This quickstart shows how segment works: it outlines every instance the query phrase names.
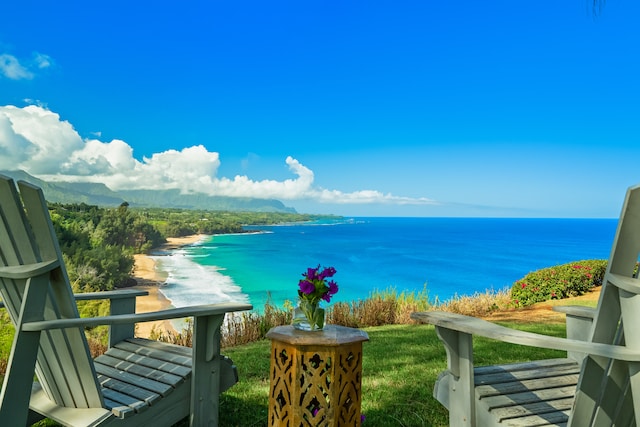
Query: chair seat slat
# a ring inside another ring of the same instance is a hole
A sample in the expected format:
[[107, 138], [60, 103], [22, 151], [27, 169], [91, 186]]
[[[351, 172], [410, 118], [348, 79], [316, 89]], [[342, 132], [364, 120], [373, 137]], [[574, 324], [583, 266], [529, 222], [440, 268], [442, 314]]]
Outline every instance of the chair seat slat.
[[162, 396], [147, 389], [142, 388], [132, 384], [126, 383], [110, 377], [99, 374], [98, 376], [103, 392], [106, 389], [113, 390], [127, 395], [139, 400], [152, 404], [159, 400]]
[[121, 371], [112, 367], [98, 363], [95, 364], [97, 373], [112, 378], [118, 379], [119, 381], [140, 387], [159, 394], [164, 397], [173, 391], [173, 387], [170, 385], [127, 372]]
[[574, 390], [579, 378], [578, 373], [573, 375], [566, 375], [541, 379], [518, 381], [514, 381], [507, 383], [481, 385], [476, 387], [476, 397], [481, 398], [503, 394], [519, 393], [531, 391], [536, 391], [551, 388], [572, 386]]
[[185, 378], [189, 376], [191, 372], [191, 368], [186, 366], [173, 363], [155, 357], [156, 354], [144, 355], [122, 350], [119, 348], [110, 348], [106, 354], [112, 357], [157, 370], [157, 371], [175, 375]]
[[107, 354], [104, 354], [95, 359], [95, 363], [106, 365], [124, 372], [137, 375], [144, 378], [150, 379], [167, 384], [174, 387], [184, 381], [183, 377], [156, 370], [145, 366], [112, 357]]
[[191, 367], [192, 363], [191, 349], [187, 348], [187, 353], [183, 352], [177, 353], [171, 346], [164, 343], [156, 343], [143, 339], [129, 339], [116, 344], [116, 348], [145, 356], [152, 356], [157, 359], [162, 360], [184, 366]]
[[119, 393], [115, 391], [107, 389], [103, 389], [104, 398], [113, 402], [117, 402], [119, 406], [127, 406], [137, 412], [141, 412], [149, 408], [149, 404], [143, 400], [139, 400], [125, 394]]
[[122, 405], [119, 403], [105, 398], [105, 407], [110, 410], [111, 410], [113, 414], [117, 417], [122, 419], [131, 417], [136, 413], [134, 409], [126, 405]]

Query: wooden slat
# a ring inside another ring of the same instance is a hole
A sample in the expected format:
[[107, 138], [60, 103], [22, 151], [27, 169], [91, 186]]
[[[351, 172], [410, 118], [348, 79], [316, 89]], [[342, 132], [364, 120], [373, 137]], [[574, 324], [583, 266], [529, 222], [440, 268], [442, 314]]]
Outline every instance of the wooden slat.
[[[74, 328], [79, 328], [106, 325], [127, 325], [133, 323], [174, 319], [188, 317], [200, 317], [217, 316], [224, 317], [225, 314], [230, 312], [252, 310], [251, 304], [244, 304], [229, 302], [223, 302], [221, 303], [200, 305], [185, 307], [165, 309], [159, 311], [129, 314], [124, 314], [83, 318], [73, 317], [42, 321], [35, 321], [27, 323], [23, 326], [23, 331], [35, 331], [55, 329]], [[640, 361], [640, 355], [637, 359]]]
[[504, 422], [506, 420], [514, 420], [519, 418], [535, 416], [549, 420], [544, 416], [548, 413], [548, 417], [553, 417], [559, 420], [564, 419], [556, 413], [572, 410], [573, 398], [567, 398], [558, 400], [541, 402], [530, 404], [498, 408], [491, 411], [491, 412], [500, 422]]
[[557, 368], [551, 368], [544, 370], [534, 370], [512, 371], [476, 376], [475, 385], [508, 383], [510, 382], [537, 379], [543, 379], [569, 375], [579, 375], [580, 371], [580, 367], [576, 363], [572, 366], [565, 366]]
[[[182, 382], [191, 375], [191, 358], [186, 356], [192, 351], [171, 344], [159, 343], [144, 339], [134, 339], [129, 342], [125, 341], [118, 344], [96, 359], [96, 367], [103, 390], [106, 405], [111, 408], [115, 416], [121, 418], [130, 416], [132, 411], [139, 412], [143, 410], [160, 398], [160, 394], [170, 393], [170, 389], [162, 388], [161, 384], [174, 386]], [[152, 378], [155, 382], [141, 381], [139, 379], [148, 380]]]
[[560, 369], [549, 373], [541, 371], [528, 371], [497, 374], [487, 375], [483, 376], [476, 381], [477, 386], [478, 385], [490, 384], [496, 386], [503, 383], [510, 383], [515, 381], [536, 380], [543, 380], [560, 376], [579, 375], [580, 371], [579, 369], [568, 369]]
[[0, 175], [0, 207], [2, 214], [4, 224], [5, 224], [1, 246], [2, 250], [2, 257], [6, 263], [5, 265], [15, 265], [36, 263], [42, 260], [35, 252], [36, 248], [31, 245], [34, 241], [31, 229], [27, 226], [28, 222], [13, 180]]
[[156, 381], [133, 374], [121, 371], [106, 365], [105, 365], [96, 362], [95, 367], [98, 373], [107, 377], [118, 379], [119, 381], [140, 387], [159, 394], [162, 396], [166, 396], [173, 391], [173, 387], [167, 384]]
[[114, 347], [116, 348], [145, 356], [151, 357], [184, 366], [191, 367], [192, 363], [191, 349], [185, 347], [186, 352], [182, 351], [178, 352], [170, 345], [163, 343], [141, 339], [130, 339], [119, 343]]
[[[148, 345], [151, 341], [142, 339], [131, 342], [121, 342], [96, 359], [96, 367], [103, 390], [106, 403], [117, 417], [125, 417], [130, 416], [130, 410], [140, 412], [160, 398], [160, 394], [167, 394], [170, 390], [161, 388], [161, 384], [174, 386], [183, 382], [191, 373], [191, 359], [182, 355], [188, 353], [173, 345]], [[154, 382], [140, 381], [139, 378], [146, 380], [153, 378]], [[165, 359], [182, 362], [184, 364], [176, 364]]]
[[106, 354], [112, 357], [154, 369], [159, 371], [177, 375], [184, 378], [189, 376], [191, 372], [191, 368], [186, 366], [165, 361], [165, 360], [156, 358], [152, 355], [147, 356], [134, 353], [117, 348], [117, 343], [116, 347], [108, 350]]
[[184, 381], [184, 378], [180, 376], [153, 369], [140, 365], [112, 357], [106, 354], [104, 354], [95, 359], [96, 364], [102, 364], [127, 373], [137, 375], [141, 377], [150, 379], [167, 384], [174, 387]]
[[139, 400], [125, 394], [119, 393], [115, 391], [107, 389], [103, 389], [104, 398], [109, 400], [113, 402], [117, 402], [118, 406], [127, 406], [136, 412], [141, 412], [149, 408], [149, 404], [147, 402]]
[[516, 393], [507, 393], [499, 395], [495, 395], [488, 397], [483, 396], [479, 400], [490, 410], [496, 409], [502, 407], [532, 404], [535, 403], [562, 399], [573, 398], [575, 391], [575, 384], [563, 387], [529, 390]]
[[570, 411], [558, 411], [558, 412], [534, 415], [504, 420], [501, 425], [507, 427], [542, 427], [546, 426], [563, 427], [567, 426]]
[[162, 397], [157, 393], [151, 391], [131, 384], [120, 381], [116, 379], [99, 374], [98, 379], [102, 387], [103, 393], [105, 389], [107, 389], [119, 392], [125, 394], [141, 401], [143, 401], [151, 405], [158, 401]]
[[519, 381], [514, 381], [510, 383], [502, 383], [498, 385], [488, 384], [475, 387], [476, 396], [481, 399], [487, 397], [503, 394], [522, 393], [522, 392], [543, 390], [549, 388], [572, 386], [575, 388], [579, 378], [578, 374], [561, 376], [550, 378]]
[[575, 360], [566, 358], [558, 358], [556, 359], [547, 359], [534, 361], [513, 363], [509, 364], [476, 367], [474, 371], [476, 375], [481, 375], [507, 371], [520, 371], [540, 369], [546, 369], [552, 367], [571, 366], [575, 366], [576, 364]]
[[106, 408], [112, 411], [115, 416], [119, 418], [127, 418], [136, 414], [134, 409], [128, 406], [119, 404], [118, 402], [115, 402], [105, 398], [104, 400]]
[[151, 340], [143, 338], [131, 338], [126, 341], [137, 345], [141, 347], [147, 347], [152, 349], [165, 351], [173, 353], [187, 357], [189, 360], [192, 356], [192, 348], [169, 343]]
[[475, 368], [475, 383], [478, 384], [475, 389], [478, 408], [489, 413], [499, 425], [519, 427], [528, 426], [563, 425], [567, 423], [580, 371], [578, 363], [570, 359], [550, 359], [548, 360]]
[[59, 260], [55, 259], [33, 264], [2, 267], [0, 267], [0, 277], [11, 279], [26, 279], [31, 277], [40, 275], [44, 273], [49, 272], [58, 267], [60, 264]]

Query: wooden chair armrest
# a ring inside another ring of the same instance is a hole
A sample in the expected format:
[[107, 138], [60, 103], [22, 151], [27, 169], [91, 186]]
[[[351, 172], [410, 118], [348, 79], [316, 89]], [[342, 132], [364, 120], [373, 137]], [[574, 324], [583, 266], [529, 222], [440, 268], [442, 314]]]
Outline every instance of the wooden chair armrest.
[[91, 292], [83, 293], [75, 293], [74, 297], [77, 301], [84, 300], [99, 300], [106, 299], [113, 300], [129, 298], [133, 298], [139, 296], [144, 296], [149, 295], [149, 291], [134, 289], [120, 289], [122, 290], [108, 291]]
[[[74, 297], [76, 301], [109, 299], [113, 303], [114, 301], [135, 298], [139, 296], [145, 296], [149, 294], [148, 291], [136, 289], [121, 289], [123, 290], [79, 293], [75, 293]], [[0, 277], [13, 278], [7, 275], [12, 273], [18, 274], [19, 269], [16, 267], [32, 267], [31, 271], [38, 266], [49, 264], [47, 271], [57, 267], [58, 263], [48, 262], [50, 263], [40, 263], [27, 266], [7, 267], [0, 267]], [[4, 308], [4, 303], [0, 300], [0, 308]], [[128, 312], [135, 312], [132, 310]]]
[[189, 317], [211, 316], [231, 312], [252, 310], [253, 306], [249, 304], [237, 303], [221, 303], [217, 304], [202, 305], [168, 309], [166, 310], [144, 313], [113, 315], [88, 318], [58, 319], [24, 323], [22, 329], [25, 331], [40, 331], [45, 330], [92, 326], [126, 324]]
[[0, 267], [0, 278], [15, 279], [25, 279], [43, 274], [53, 270], [60, 266], [59, 260], [56, 259], [32, 264], [10, 266], [6, 266]]
[[509, 328], [502, 326], [477, 318], [452, 313], [432, 311], [434, 312], [418, 312], [412, 313], [411, 318], [419, 322], [431, 324], [439, 328], [480, 336], [514, 344], [581, 353], [626, 361], [640, 361], [640, 352], [626, 347], [593, 342], [548, 336]]
[[565, 313], [567, 316], [584, 318], [593, 320], [593, 319], [597, 310], [593, 307], [573, 305], [566, 306], [555, 306], [551, 309], [558, 312]]

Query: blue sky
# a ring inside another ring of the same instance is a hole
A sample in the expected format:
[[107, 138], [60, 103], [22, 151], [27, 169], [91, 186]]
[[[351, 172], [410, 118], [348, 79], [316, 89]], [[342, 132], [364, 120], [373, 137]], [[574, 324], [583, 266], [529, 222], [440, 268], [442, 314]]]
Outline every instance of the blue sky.
[[596, 18], [588, 0], [522, 2], [504, 1], [237, 1], [133, 2], [118, 0], [98, 3], [25, 1], [4, 4], [0, 29], [0, 169], [20, 168], [45, 179], [103, 182], [113, 188], [174, 188], [218, 194], [276, 198], [300, 211], [358, 216], [450, 216], [617, 217], [626, 188], [640, 182], [640, 4], [630, 0], [609, 0]]

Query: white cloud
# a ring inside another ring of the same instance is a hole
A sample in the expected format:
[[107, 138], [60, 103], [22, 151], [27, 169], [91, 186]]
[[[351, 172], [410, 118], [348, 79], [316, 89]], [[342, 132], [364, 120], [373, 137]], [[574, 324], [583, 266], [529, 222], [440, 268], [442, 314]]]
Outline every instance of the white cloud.
[[0, 75], [12, 80], [30, 80], [34, 78], [35, 74], [32, 69], [42, 70], [53, 66], [53, 61], [50, 56], [36, 52], [34, 52], [32, 60], [25, 63], [14, 56], [6, 53], [0, 54]]
[[36, 52], [35, 52], [33, 56], [34, 58], [34, 64], [37, 68], [42, 69], [48, 68], [52, 66], [53, 62], [50, 56]]
[[22, 156], [12, 159], [5, 160], [15, 168], [22, 169], [35, 175], [59, 173], [61, 165], [68, 161], [71, 155], [84, 147], [85, 143], [73, 128], [69, 122], [60, 120], [59, 115], [41, 107], [31, 105], [23, 108], [11, 106], [0, 107], [0, 119], [4, 124], [4, 133], [6, 137], [0, 143], [14, 146], [17, 140], [24, 140], [26, 158]]
[[8, 116], [4, 114], [0, 114], [0, 169], [4, 170], [18, 168], [31, 158], [32, 153], [38, 148], [25, 137], [15, 132]]
[[415, 198], [396, 196], [389, 193], [385, 194], [375, 190], [364, 190], [348, 193], [344, 193], [337, 190], [322, 190], [316, 193], [316, 199], [321, 202], [344, 204], [361, 204], [376, 203], [402, 205], [416, 205], [437, 204], [434, 200], [427, 198]]
[[20, 62], [15, 56], [8, 54], [0, 54], [0, 74], [7, 78], [14, 80], [28, 79], [32, 79], [34, 77], [33, 73], [20, 63]]
[[357, 204], [377, 203], [388, 204], [434, 204], [431, 199], [399, 197], [373, 190], [365, 190], [347, 193], [337, 190], [326, 190], [314, 184], [314, 172], [289, 155], [285, 161], [294, 177], [283, 181], [271, 180], [255, 181], [244, 175], [238, 175], [233, 178], [217, 177], [220, 161], [219, 153], [209, 151], [201, 145], [157, 153], [140, 161], [135, 159], [132, 147], [122, 140], [104, 142], [97, 139], [83, 139], [69, 122], [62, 120], [58, 114], [40, 106], [31, 105], [23, 108], [12, 106], [0, 106], [0, 169], [21, 169], [42, 179], [78, 182], [92, 182], [103, 183], [114, 190], [127, 189], [178, 189], [184, 193], [199, 192], [211, 195], [278, 199], [283, 200], [312, 200], [324, 203]]

